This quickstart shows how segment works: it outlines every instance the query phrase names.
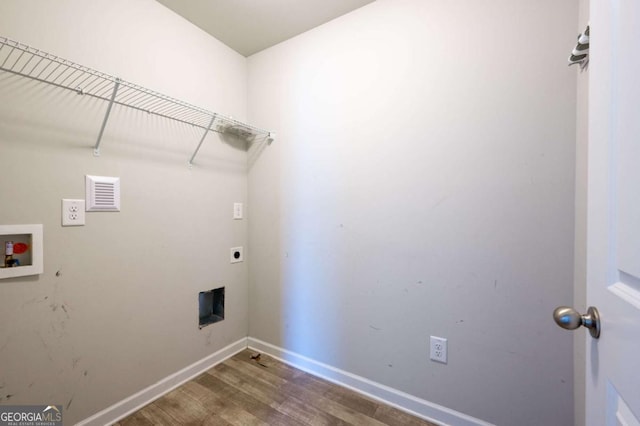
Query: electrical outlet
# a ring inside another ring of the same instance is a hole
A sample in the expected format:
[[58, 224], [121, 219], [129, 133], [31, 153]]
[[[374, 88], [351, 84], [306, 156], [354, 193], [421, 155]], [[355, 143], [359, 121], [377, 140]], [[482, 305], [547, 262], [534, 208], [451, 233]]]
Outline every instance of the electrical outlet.
[[447, 364], [447, 340], [448, 339], [434, 336], [430, 336], [430, 360], [442, 363]]
[[243, 254], [243, 247], [236, 247], [230, 249], [230, 263], [234, 263], [243, 262], [244, 259]]
[[62, 199], [62, 209], [61, 213], [62, 221], [62, 226], [80, 226], [85, 225], [85, 200], [75, 199]]
[[238, 202], [233, 204], [233, 218], [234, 220], [238, 220], [243, 219], [243, 203]]

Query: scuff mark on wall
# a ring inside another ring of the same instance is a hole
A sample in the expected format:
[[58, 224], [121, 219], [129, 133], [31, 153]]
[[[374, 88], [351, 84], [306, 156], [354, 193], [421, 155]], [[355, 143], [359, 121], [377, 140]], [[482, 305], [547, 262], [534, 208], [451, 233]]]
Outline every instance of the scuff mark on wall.
[[52, 362], [54, 361], [51, 355], [50, 349], [48, 345], [42, 336], [39, 332], [36, 332], [37, 335], [42, 344], [45, 349], [46, 354], [49, 360]]
[[36, 297], [31, 299], [30, 299], [22, 304], [22, 305], [23, 310], [26, 306], [38, 303], [42, 303], [46, 301], [48, 298], [48, 296], [45, 296], [45, 297], [41, 299]]
[[81, 357], [76, 357], [78, 358], [73, 358], [72, 361], [72, 369], [74, 369], [76, 368], [78, 364], [81, 359]]

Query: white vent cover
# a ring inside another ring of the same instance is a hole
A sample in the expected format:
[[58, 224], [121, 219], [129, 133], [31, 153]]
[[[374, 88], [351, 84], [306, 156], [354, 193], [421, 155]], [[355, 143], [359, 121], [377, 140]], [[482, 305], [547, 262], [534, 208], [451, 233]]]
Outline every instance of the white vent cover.
[[101, 211], [120, 211], [120, 178], [114, 177], [107, 177], [86, 175], [86, 212]]

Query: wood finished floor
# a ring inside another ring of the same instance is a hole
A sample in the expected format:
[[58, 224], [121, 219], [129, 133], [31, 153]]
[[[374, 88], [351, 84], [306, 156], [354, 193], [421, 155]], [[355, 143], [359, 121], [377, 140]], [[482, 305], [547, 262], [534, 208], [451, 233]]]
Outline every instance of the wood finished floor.
[[245, 350], [176, 389], [115, 424], [119, 426], [182, 425], [351, 425], [437, 426], [428, 422], [301, 371], [267, 356], [262, 355], [259, 361], [262, 365], [251, 359], [252, 351]]

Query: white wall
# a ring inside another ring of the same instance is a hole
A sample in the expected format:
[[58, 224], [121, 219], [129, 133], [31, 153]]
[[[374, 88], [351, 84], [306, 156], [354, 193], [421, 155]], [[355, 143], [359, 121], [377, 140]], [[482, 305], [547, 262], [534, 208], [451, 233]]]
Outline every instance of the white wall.
[[[370, 5], [249, 58], [248, 113], [250, 121], [277, 130], [279, 140], [256, 161], [249, 173], [250, 227], [250, 336], [497, 425], [565, 425], [573, 423], [573, 383], [572, 338], [551, 321], [553, 308], [573, 301], [574, 171], [576, 124], [576, 73], [565, 61], [575, 42], [578, 2], [492, 0], [447, 2], [416, 0], [379, 0]], [[428, 335], [449, 338], [448, 366], [428, 361]]]
[[[101, 157], [94, 158], [92, 149], [106, 108], [105, 103], [0, 73], [0, 224], [44, 223], [44, 274], [34, 277], [0, 280], [0, 404], [63, 404], [66, 423], [73, 424], [247, 335], [247, 264], [229, 265], [229, 247], [247, 244], [246, 221], [231, 221], [232, 202], [247, 200], [246, 152], [221, 142], [216, 135], [209, 136], [191, 171], [186, 165], [202, 131], [116, 107], [106, 128]], [[0, 34], [74, 61], [120, 77], [211, 110], [244, 119], [246, 115], [246, 59], [204, 33], [153, 0], [60, 0], [55, 2], [8, 0], [0, 2]], [[122, 177], [122, 211], [118, 213], [88, 213], [85, 227], [65, 228], [60, 227], [61, 198], [84, 198], [84, 174]], [[198, 330], [197, 292], [226, 285], [226, 317], [223, 322]]]

